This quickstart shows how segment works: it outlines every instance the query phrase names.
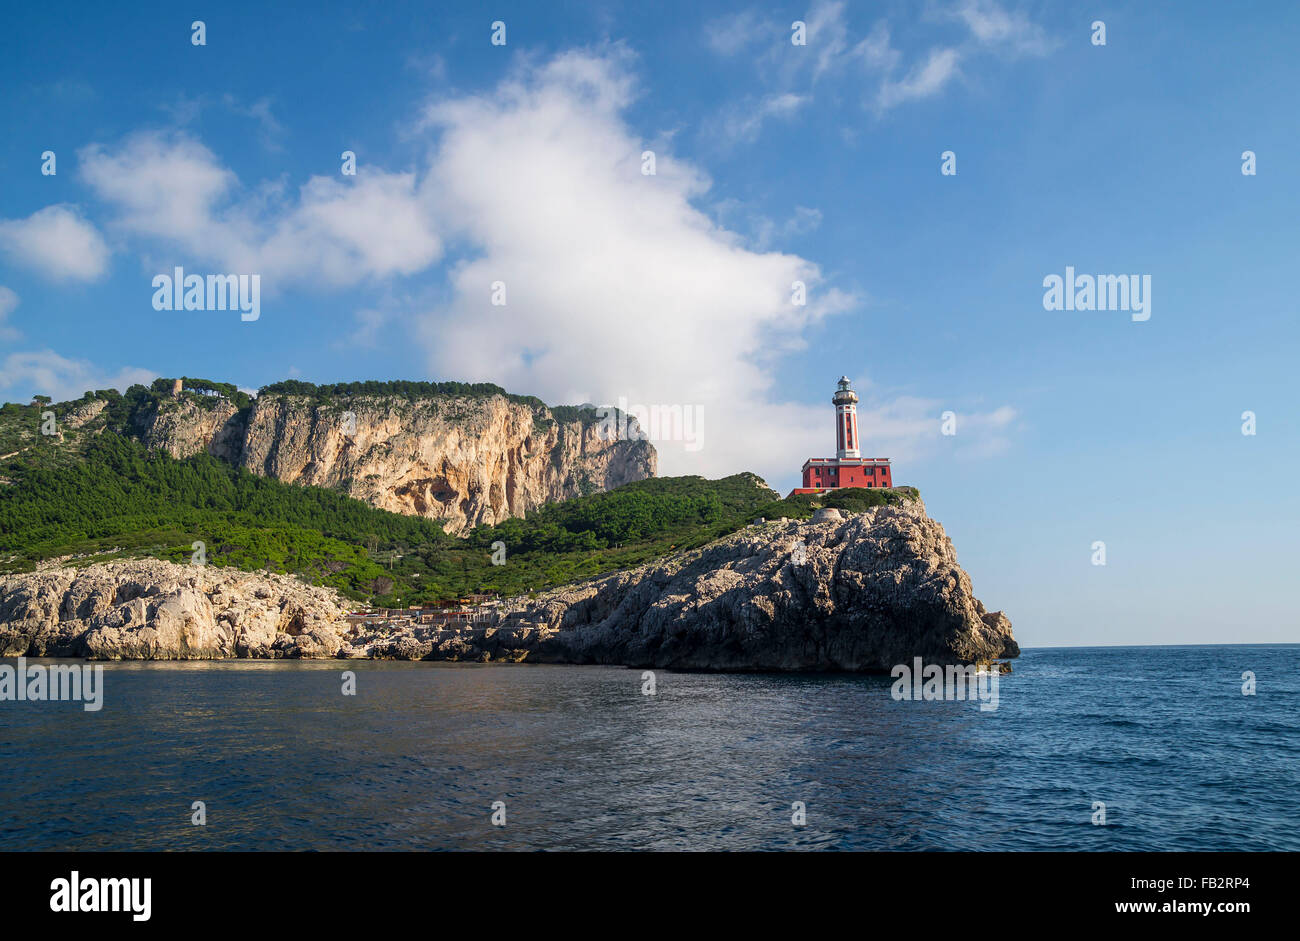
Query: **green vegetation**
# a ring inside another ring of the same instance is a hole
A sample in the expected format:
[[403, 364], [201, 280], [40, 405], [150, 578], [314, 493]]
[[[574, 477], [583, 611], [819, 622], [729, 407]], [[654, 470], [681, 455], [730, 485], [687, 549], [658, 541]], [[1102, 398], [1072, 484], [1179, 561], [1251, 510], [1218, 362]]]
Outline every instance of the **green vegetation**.
[[286, 395], [310, 398], [315, 404], [325, 405], [338, 398], [357, 396], [379, 396], [403, 398], [410, 402], [434, 398], [454, 398], [479, 399], [499, 395], [511, 402], [524, 405], [534, 410], [535, 432], [545, 433], [547, 424], [578, 422], [588, 425], [602, 420], [595, 407], [587, 406], [548, 406], [538, 397], [513, 394], [493, 383], [436, 382], [399, 380], [317, 384], [296, 380], [285, 380], [262, 387], [258, 395]]
[[[251, 405], [251, 397], [237, 388], [234, 384], [189, 377], [181, 377], [184, 392], [199, 390], [209, 390], [217, 392], [234, 404], [237, 409], [243, 409]], [[151, 390], [155, 399], [170, 397], [174, 379], [160, 378], [153, 382]], [[205, 407], [213, 407], [218, 400], [202, 395], [190, 397]]]
[[[49, 463], [81, 457], [83, 445], [105, 431], [128, 437], [134, 437], [144, 425], [146, 418], [157, 411], [181, 407], [180, 401], [171, 396], [173, 379], [160, 377], [149, 388], [139, 384], [131, 385], [124, 395], [113, 389], [87, 391], [80, 399], [51, 405], [46, 396], [35, 396], [31, 404], [6, 403], [0, 407], [0, 456], [22, 450], [28, 458]], [[197, 394], [196, 389], [214, 390], [241, 411], [251, 407], [251, 397], [232, 384], [182, 376], [185, 390], [196, 394], [185, 396], [184, 401], [191, 402], [203, 409], [214, 409], [222, 399]], [[106, 403], [101, 414], [77, 430], [67, 421], [71, 415], [92, 404], [96, 399]], [[54, 411], [59, 436], [51, 440], [40, 433], [44, 411]]]
[[492, 383], [435, 382], [402, 380], [317, 384], [295, 380], [285, 380], [262, 387], [257, 394], [305, 396], [322, 403], [338, 397], [367, 395], [405, 398], [412, 401], [427, 398], [442, 397], [487, 398], [498, 394], [510, 401], [526, 405], [535, 409], [546, 409], [545, 403], [537, 397], [515, 395]]
[[[182, 407], [182, 400], [205, 410], [215, 409], [223, 399], [199, 394], [198, 390], [214, 390], [242, 413], [251, 408], [253, 399], [233, 384], [193, 377], [181, 377], [186, 394], [180, 401], [172, 396], [173, 378], [159, 378], [148, 387], [135, 383], [123, 394], [114, 389], [88, 391], [78, 400], [51, 404], [48, 396], [36, 395], [30, 404], [7, 403], [0, 406], [0, 457], [20, 451], [39, 451], [38, 460], [57, 461], [80, 457], [81, 445], [106, 430], [127, 437], [137, 437], [154, 413]], [[409, 403], [427, 399], [444, 398], [478, 399], [498, 395], [533, 410], [535, 432], [543, 435], [555, 422], [592, 424], [601, 420], [594, 407], [560, 406], [549, 408], [538, 397], [513, 395], [493, 383], [373, 381], [318, 385], [291, 379], [264, 386], [258, 394], [303, 396], [312, 399], [315, 405], [346, 407], [345, 398], [364, 395], [406, 399]], [[80, 429], [71, 429], [66, 420], [70, 413], [99, 399], [107, 404], [101, 414]], [[40, 433], [42, 412], [54, 410], [61, 436], [58, 447], [31, 448], [37, 442], [48, 445]], [[453, 403], [446, 417], [454, 420], [458, 417]]]
[[[19, 572], [53, 556], [78, 555], [88, 561], [117, 556], [145, 555], [186, 562], [200, 540], [210, 564], [297, 573], [313, 583], [332, 585], [353, 598], [373, 598], [381, 604], [447, 601], [479, 589], [510, 594], [543, 589], [594, 574], [638, 564], [675, 550], [700, 545], [744, 525], [756, 506], [776, 496], [748, 474], [711, 482], [700, 478], [656, 479], [542, 508], [526, 518], [474, 530], [466, 540], [447, 536], [436, 521], [386, 512], [330, 490], [297, 486], [256, 476], [202, 454], [182, 461], [109, 433], [86, 443], [79, 461], [51, 462], [14, 457], [0, 471], [9, 484], [0, 488], [0, 569]], [[498, 541], [506, 545], [507, 565], [491, 565], [492, 547]]]
[[[163, 451], [150, 451], [132, 437], [142, 415], [174, 406], [170, 380], [161, 380], [151, 389], [136, 384], [123, 395], [111, 390], [92, 392], [72, 403], [0, 406], [0, 571], [26, 571], [46, 559], [73, 555], [76, 565], [121, 556], [149, 556], [187, 562], [200, 541], [209, 564], [286, 572], [380, 605], [446, 602], [478, 590], [511, 595], [546, 589], [704, 545], [747, 525], [754, 517], [807, 519], [818, 506], [834, 506], [851, 512], [917, 497], [916, 490], [839, 490], [821, 497], [802, 495], [782, 500], [751, 473], [715, 480], [691, 477], [649, 479], [600, 493], [589, 480], [578, 498], [539, 508], [525, 518], [477, 528], [465, 538], [449, 537], [434, 520], [385, 512], [331, 490], [293, 485], [257, 476], [203, 454], [178, 461]], [[499, 387], [453, 383], [356, 383], [325, 388], [323, 395], [386, 394], [411, 386], [447, 395]], [[98, 399], [106, 404], [98, 416], [76, 429], [65, 418]], [[239, 407], [247, 400], [230, 385], [185, 379], [187, 387], [217, 389]], [[41, 412], [56, 412], [61, 437], [40, 435]], [[557, 411], [561, 421], [584, 420], [591, 411], [575, 408]], [[262, 391], [295, 395], [304, 384], [279, 383]], [[492, 565], [494, 544], [505, 546], [506, 565]]]
[[[574, 422], [580, 422], [584, 425], [590, 425], [604, 420], [595, 407], [577, 406], [551, 406], [550, 411], [555, 420], [563, 424]], [[609, 414], [611, 423], [617, 414], [617, 410], [610, 407]]]
[[363, 549], [363, 544], [421, 545], [452, 541], [433, 521], [381, 511], [330, 490], [294, 486], [256, 476], [203, 454], [180, 461], [119, 436], [106, 433], [86, 443], [79, 461], [10, 460], [2, 470], [9, 485], [0, 488], [0, 549], [6, 570], [26, 570], [42, 559], [60, 555], [148, 555], [177, 560], [189, 559], [194, 541], [204, 541], [207, 558], [213, 564], [299, 573], [311, 581], [333, 585], [356, 597], [368, 592], [369, 583], [383, 574]]
[[0, 407], [0, 455], [7, 455], [27, 447], [39, 438], [40, 414], [43, 408], [42, 404], [25, 405], [7, 403]]
[[888, 489], [842, 488], [821, 496], [806, 494], [797, 494], [761, 507], [757, 510], [757, 514], [768, 519], [783, 517], [794, 519], [810, 519], [815, 509], [822, 507], [831, 507], [850, 512], [861, 512], [874, 507], [889, 505], [898, 505], [919, 499], [919, 491], [911, 486]]

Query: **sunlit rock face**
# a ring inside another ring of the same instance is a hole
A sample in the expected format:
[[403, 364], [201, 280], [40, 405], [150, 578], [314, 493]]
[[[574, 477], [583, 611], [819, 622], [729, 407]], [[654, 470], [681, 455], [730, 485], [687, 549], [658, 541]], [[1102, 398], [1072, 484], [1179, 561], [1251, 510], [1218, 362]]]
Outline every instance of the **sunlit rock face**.
[[967, 664], [1019, 656], [1007, 616], [987, 610], [977, 598], [945, 532], [919, 501], [899, 507], [881, 507], [822, 522], [777, 521], [750, 527], [700, 549], [502, 605], [489, 624], [466, 635], [411, 627], [351, 640], [340, 655], [424, 659], [592, 663], [689, 670], [746, 671], [841, 671], [885, 673], [920, 656], [926, 664]]
[[307, 585], [290, 576], [144, 559], [108, 562], [81, 568], [57, 568], [0, 578], [0, 656], [88, 657], [94, 659], [185, 660], [242, 657], [275, 658], [335, 657], [343, 643], [345, 603], [333, 590]]
[[166, 402], [136, 430], [144, 444], [182, 457], [204, 451], [256, 473], [287, 482], [333, 488], [382, 509], [441, 520], [448, 532], [459, 533], [478, 525], [498, 523], [549, 503], [655, 476], [658, 458], [652, 445], [642, 440], [607, 440], [598, 422], [556, 421], [549, 410], [498, 396], [477, 397], [439, 396], [417, 399], [378, 395], [340, 396], [324, 404], [306, 396], [262, 395], [244, 412], [223, 401], [207, 408], [188, 401]]
[[927, 663], [970, 663], [1020, 655], [1006, 615], [988, 611], [978, 599], [947, 535], [919, 501], [899, 507], [885, 506], [822, 522], [776, 522], [750, 528], [695, 552], [539, 598], [526, 617], [552, 632], [529, 659], [606, 663], [681, 669], [886, 672], [919, 656]]

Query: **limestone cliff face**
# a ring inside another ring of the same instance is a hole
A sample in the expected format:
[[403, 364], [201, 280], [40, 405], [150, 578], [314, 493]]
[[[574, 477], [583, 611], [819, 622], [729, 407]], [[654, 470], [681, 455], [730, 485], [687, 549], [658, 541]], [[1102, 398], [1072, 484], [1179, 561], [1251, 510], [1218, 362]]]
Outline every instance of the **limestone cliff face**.
[[605, 441], [597, 423], [557, 422], [549, 411], [497, 395], [478, 398], [446, 396], [412, 400], [391, 396], [348, 396], [324, 404], [300, 395], [263, 395], [242, 413], [223, 400], [208, 408], [188, 400], [167, 401], [137, 429], [143, 442], [179, 457], [205, 451], [257, 473], [288, 482], [332, 488], [386, 510], [440, 519], [449, 532], [457, 533], [478, 525], [498, 523], [544, 504], [654, 476], [657, 468], [657, 453], [646, 440]]
[[238, 453], [240, 431], [237, 411], [234, 405], [223, 398], [200, 405], [192, 396], [178, 399], [165, 399], [143, 419], [136, 431], [143, 443], [152, 449], [168, 451], [174, 457], [181, 458], [206, 451], [227, 460]]

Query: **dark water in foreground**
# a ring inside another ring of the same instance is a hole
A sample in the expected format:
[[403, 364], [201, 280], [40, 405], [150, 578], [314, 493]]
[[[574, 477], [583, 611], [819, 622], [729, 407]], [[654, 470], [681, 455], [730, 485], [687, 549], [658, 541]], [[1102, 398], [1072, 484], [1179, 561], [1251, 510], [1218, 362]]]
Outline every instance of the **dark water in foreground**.
[[[641, 672], [617, 668], [360, 662], [107, 663], [105, 708], [93, 714], [72, 703], [0, 702], [0, 849], [864, 849], [931, 850], [1300, 850], [1300, 646], [1219, 646], [1027, 650], [1000, 684], [998, 710], [983, 713], [974, 702], [895, 702], [888, 678], [657, 674], [657, 696], [641, 695]], [[357, 671], [357, 696], [340, 695], [342, 670]], [[194, 800], [207, 803], [207, 826], [189, 823]], [[490, 825], [491, 804], [506, 802], [507, 826]], [[807, 826], [791, 826], [793, 801], [806, 803]], [[1258, 695], [1243, 697], [1241, 673], [1257, 675]], [[1107, 826], [1092, 825], [1093, 801], [1105, 801]]]

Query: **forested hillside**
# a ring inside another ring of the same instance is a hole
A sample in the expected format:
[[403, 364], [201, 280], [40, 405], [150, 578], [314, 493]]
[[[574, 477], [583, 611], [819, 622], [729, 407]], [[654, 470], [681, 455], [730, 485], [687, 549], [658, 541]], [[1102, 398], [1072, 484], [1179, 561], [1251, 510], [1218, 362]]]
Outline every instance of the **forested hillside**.
[[[135, 386], [124, 396], [105, 391], [59, 407], [61, 415], [75, 414], [75, 407], [106, 403], [93, 423], [79, 429], [63, 421], [58, 438], [35, 433], [45, 403], [4, 406], [0, 417], [0, 569], [4, 571], [27, 571], [43, 560], [72, 556], [75, 565], [120, 555], [144, 555], [186, 562], [199, 550], [208, 564], [294, 573], [311, 582], [336, 587], [353, 598], [385, 605], [444, 602], [478, 590], [511, 594], [541, 590], [705, 544], [743, 526], [756, 516], [804, 518], [820, 504], [855, 509], [905, 498], [907, 491], [840, 491], [820, 499], [803, 496], [782, 500], [752, 473], [711, 481], [700, 477], [656, 478], [542, 507], [523, 517], [472, 530], [465, 539], [447, 535], [435, 520], [383, 511], [333, 490], [295, 485], [256, 475], [202, 453], [179, 461], [164, 451], [152, 451], [125, 434], [134, 413], [165, 391]], [[417, 395], [432, 383], [385, 391]], [[320, 395], [321, 391], [285, 387], [280, 391]], [[475, 390], [493, 395], [496, 386]]]

